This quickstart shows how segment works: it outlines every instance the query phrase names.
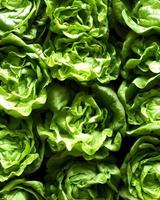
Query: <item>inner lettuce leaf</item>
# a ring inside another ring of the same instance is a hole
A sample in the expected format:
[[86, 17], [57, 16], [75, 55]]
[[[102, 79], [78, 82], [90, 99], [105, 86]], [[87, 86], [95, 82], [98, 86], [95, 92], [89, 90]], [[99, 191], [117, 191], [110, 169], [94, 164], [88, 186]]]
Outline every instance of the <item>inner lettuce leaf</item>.
[[65, 37], [58, 36], [54, 37], [51, 33], [49, 33], [45, 43], [45, 48], [46, 64], [50, 67], [52, 77], [60, 80], [71, 79], [82, 82], [93, 81], [97, 81], [103, 83], [108, 83], [113, 80], [117, 79], [119, 75], [121, 60], [120, 62], [120, 58], [113, 45], [109, 43], [105, 40], [101, 40], [95, 39], [91, 37], [84, 37], [80, 39], [73, 42], [73, 41]]
[[47, 7], [46, 9], [47, 17], [48, 15], [51, 21], [50, 25], [50, 29], [52, 32], [64, 35], [68, 38], [74, 39], [78, 39], [80, 37], [85, 35], [89, 35], [96, 38], [102, 37], [108, 35], [108, 0], [71, 0], [67, 1], [63, 0], [62, 1], [56, 0], [45, 0]]
[[1, 199], [6, 200], [46, 200], [45, 193], [45, 189], [42, 183], [34, 180], [30, 181], [23, 179], [15, 179], [6, 184], [0, 191], [0, 195]]
[[160, 55], [159, 51], [160, 47], [160, 44], [157, 37], [150, 37], [149, 39], [145, 37], [138, 36], [138, 35], [132, 32], [130, 32], [124, 41], [122, 50], [123, 64], [122, 74], [125, 79], [132, 79], [136, 77], [134, 76], [149, 76], [147, 75], [153, 76], [160, 73]]
[[3, 182], [8, 180], [8, 179], [26, 174], [30, 174], [36, 171], [40, 166], [43, 158], [43, 154], [44, 150], [43, 145], [39, 143], [35, 136], [33, 132], [33, 125], [31, 117], [26, 120], [19, 119], [13, 118], [4, 114], [3, 116], [1, 113], [0, 120], [0, 182]]
[[116, 7], [114, 8], [118, 8], [119, 14], [116, 15], [118, 20], [122, 23], [124, 23], [131, 29], [135, 32], [139, 34], [146, 34], [160, 31], [160, 19], [159, 15], [160, 11], [160, 4], [159, 0], [152, 0], [152, 4], [150, 0], [137, 0], [129, 2], [126, 0], [118, 0], [116, 4], [115, 2]]
[[0, 58], [1, 56], [0, 65], [1, 65], [0, 72], [0, 109], [11, 115], [15, 117], [27, 116], [31, 113], [32, 109], [40, 108], [46, 101], [47, 95], [46, 90], [46, 86], [50, 83], [50, 78], [47, 71], [47, 68], [43, 60], [43, 53], [39, 44], [27, 44], [17, 36], [12, 33], [0, 40]]
[[127, 132], [128, 134], [139, 135], [139, 136], [145, 134], [159, 134], [160, 120], [160, 90], [159, 88], [160, 74], [158, 74], [154, 76], [141, 76], [137, 77], [131, 82], [123, 81], [119, 89], [118, 94], [118, 95], [124, 106], [126, 110], [128, 124], [130, 125], [128, 130]]
[[57, 167], [53, 177], [52, 171], [54, 171], [55, 163], [54, 156], [48, 163], [48, 171], [47, 192], [48, 200], [78, 200], [76, 199], [83, 200], [85, 199], [90, 200], [114, 200], [118, 199], [118, 187], [120, 180], [120, 171], [118, 167], [114, 164], [104, 161], [105, 162], [89, 161], [91, 162], [73, 160], [73, 159], [69, 160], [64, 163], [62, 162], [58, 169]]
[[78, 156], [81, 155], [86, 159], [91, 159], [95, 158], [100, 159], [104, 158], [108, 155], [110, 151], [118, 151], [121, 145], [122, 138], [125, 132], [125, 113], [123, 107], [120, 102], [115, 92], [110, 88], [97, 85], [93, 85], [91, 89], [87, 88], [76, 92], [72, 91], [69, 87], [65, 87], [59, 84], [56, 85], [50, 85], [48, 92], [47, 106], [52, 112], [47, 111], [46, 114], [42, 112], [41, 116], [42, 120], [39, 122], [37, 127], [38, 133], [42, 139], [47, 141], [51, 149], [54, 153], [58, 152], [70, 155]]
[[127, 154], [121, 167], [121, 175], [124, 182], [124, 185], [120, 191], [120, 196], [122, 196], [124, 200], [138, 200], [136, 199], [143, 200], [152, 200], [150, 199], [159, 200], [160, 198], [160, 192], [159, 194], [160, 188], [160, 142], [159, 138], [148, 136], [143, 136], [138, 139]]

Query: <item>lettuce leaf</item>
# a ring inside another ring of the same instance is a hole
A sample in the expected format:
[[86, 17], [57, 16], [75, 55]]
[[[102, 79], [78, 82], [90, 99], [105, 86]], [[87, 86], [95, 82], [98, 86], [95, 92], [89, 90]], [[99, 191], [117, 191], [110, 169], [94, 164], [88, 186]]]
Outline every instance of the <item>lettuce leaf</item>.
[[24, 200], [44, 200], [46, 199], [45, 194], [45, 189], [42, 183], [38, 181], [30, 181], [23, 179], [15, 179], [6, 184], [0, 191], [0, 197], [4, 200], [21, 200], [19, 199]]
[[65, 154], [69, 154], [77, 156], [80, 155], [84, 156], [87, 159], [91, 159], [96, 158], [101, 159], [107, 156], [110, 151], [118, 151], [120, 147], [123, 136], [125, 132], [125, 115], [124, 110], [117, 96], [114, 91], [110, 88], [97, 85], [93, 85], [90, 92], [90, 88], [86, 88], [81, 91], [75, 93], [67, 87], [58, 84], [49, 86], [47, 103], [48, 107], [52, 112], [41, 113], [41, 120], [38, 124], [37, 129], [38, 133], [42, 139], [47, 141], [50, 147], [53, 152], [60, 152]]
[[32, 0], [34, 1], [26, 0], [19, 0], [15, 1], [7, 0], [0, 0], [0, 11], [1, 9], [0, 16], [0, 35], [1, 37], [13, 32], [19, 35], [23, 36], [23, 35], [27, 29], [31, 20], [32, 18], [32, 21], [34, 17], [37, 12], [38, 12], [40, 4], [40, 0]]
[[160, 56], [159, 52], [160, 44], [157, 37], [153, 36], [148, 39], [145, 37], [138, 36], [138, 35], [132, 32], [130, 32], [127, 36], [123, 44], [122, 52], [123, 61], [123, 65], [122, 74], [125, 79], [129, 79], [131, 80], [137, 76], [153, 76], [160, 73], [160, 64], [159, 60]]
[[[119, 14], [117, 14], [117, 19], [122, 23], [126, 22], [125, 23], [130, 29], [139, 34], [151, 34], [154, 32], [159, 32], [160, 30], [160, 19], [159, 15], [160, 9], [160, 4], [159, 0], [153, 0], [151, 4], [150, 0], [138, 0], [130, 2], [129, 2], [125, 0], [118, 0], [117, 5], [115, 2], [116, 8], [118, 7]], [[122, 19], [123, 17], [123, 21]]]
[[16, 176], [20, 176], [23, 174], [30, 174], [34, 172], [40, 167], [43, 157], [44, 148], [43, 145], [38, 142], [33, 133], [33, 123], [31, 118], [26, 119], [28, 120], [16, 119], [11, 117], [4, 114], [3, 116], [1, 113], [0, 120], [0, 156], [1, 160], [0, 171], [0, 182], [3, 182], [11, 178]]
[[125, 200], [131, 200], [129, 199], [137, 200], [135, 199], [148, 200], [153, 199], [158, 200], [160, 197], [160, 192], [159, 194], [160, 186], [159, 178], [160, 158], [160, 150], [159, 146], [160, 142], [159, 138], [154, 137], [150, 136], [145, 136], [141, 137], [135, 142], [130, 151], [126, 156], [122, 165], [121, 170], [122, 178], [125, 184], [123, 188], [121, 189], [120, 194]]
[[49, 45], [46, 45], [46, 51], [45, 49], [46, 59], [46, 63], [49, 67], [51, 71], [51, 75], [55, 80], [55, 78], [60, 80], [71, 79], [82, 82], [93, 81], [97, 81], [103, 83], [108, 83], [113, 80], [116, 80], [118, 77], [120, 69], [120, 64], [121, 62], [119, 56], [114, 47], [114, 46], [108, 43], [101, 40], [94, 39], [91, 37], [84, 37], [77, 41], [72, 42], [67, 39], [63, 37], [58, 36], [52, 39], [52, 34], [49, 39], [54, 42], [49, 42]]
[[54, 171], [55, 163], [54, 157], [48, 162], [48, 173], [52, 174], [48, 180], [47, 189], [48, 199], [51, 200], [78, 200], [76, 199], [82, 200], [86, 199], [93, 200], [105, 199], [106, 200], [113, 200], [118, 199], [118, 187], [120, 179], [120, 171], [118, 167], [114, 163], [110, 163], [105, 161], [104, 162], [90, 161], [91, 162], [73, 160], [73, 159], [69, 160], [64, 163], [62, 162], [58, 169], [56, 167], [56, 173], [54, 177], [51, 171]]
[[0, 89], [0, 109], [11, 115], [15, 117], [27, 116], [31, 113], [32, 109], [40, 108], [45, 102], [47, 97], [46, 88], [50, 81], [50, 78], [47, 71], [47, 68], [43, 60], [43, 53], [40, 46], [37, 44], [27, 44], [17, 36], [12, 33], [0, 40], [0, 58], [1, 56], [0, 65], [1, 65], [0, 72], [0, 82], [1, 80]]
[[98, 38], [108, 34], [108, 21], [107, 17], [108, 13], [108, 0], [91, 0], [87, 1], [83, 0], [73, 0], [67, 1], [61, 0], [63, 1], [53, 0], [45, 0], [47, 6], [46, 11], [46, 12], [49, 17], [51, 21], [50, 26], [50, 30], [55, 33], [62, 34], [69, 38], [73, 39], [77, 39], [82, 36], [87, 35]]

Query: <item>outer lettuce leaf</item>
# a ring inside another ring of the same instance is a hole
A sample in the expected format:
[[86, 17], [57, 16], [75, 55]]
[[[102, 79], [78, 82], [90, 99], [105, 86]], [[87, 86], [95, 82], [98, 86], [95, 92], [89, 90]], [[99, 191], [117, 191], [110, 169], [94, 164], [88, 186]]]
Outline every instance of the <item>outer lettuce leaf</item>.
[[108, 4], [108, 0], [88, 0], [90, 1], [82, 0], [71, 0], [67, 1], [63, 0], [62, 1], [54, 0], [45, 0], [47, 7], [46, 12], [48, 16], [49, 16], [51, 21], [50, 26], [50, 30], [56, 33], [65, 35], [67, 37], [73, 39], [78, 39], [79, 37], [89, 35], [93, 37], [98, 38], [108, 34], [108, 21], [107, 17], [108, 13], [108, 9], [107, 4]]
[[34, 140], [36, 140], [34, 135], [33, 134], [33, 128], [32, 121], [30, 118], [26, 120], [16, 119], [9, 116], [3, 115], [1, 115], [0, 122], [0, 182], [3, 182], [13, 177], [22, 175], [23, 174], [30, 174], [37, 170], [40, 166], [41, 162], [43, 158], [43, 152], [44, 150], [42, 146], [38, 146], [38, 143]]
[[149, 75], [153, 76], [160, 73], [160, 55], [159, 51], [160, 47], [160, 44], [157, 37], [150, 37], [149, 39], [144, 37], [139, 37], [135, 34], [133, 32], [129, 33], [123, 45], [122, 53], [124, 65], [122, 73], [124, 78], [129, 79], [131, 79], [138, 75], [148, 76]]
[[46, 112], [47, 114], [42, 113], [42, 121], [40, 121], [37, 127], [38, 133], [42, 139], [46, 139], [49, 144], [52, 151], [77, 156], [81, 155], [85, 157], [85, 159], [91, 159], [96, 158], [101, 159], [109, 155], [109, 151], [118, 151], [121, 145], [122, 136], [125, 132], [125, 115], [124, 110], [121, 104], [114, 91], [108, 87], [105, 87], [97, 85], [93, 85], [90, 92], [89, 88], [83, 88], [83, 90], [76, 93], [66, 87], [59, 85], [51, 85], [48, 91], [48, 98], [47, 103], [48, 107], [53, 113]]
[[[103, 162], [104, 163], [99, 163], [95, 161], [90, 162], [82, 161], [70, 160], [64, 163], [60, 164], [58, 169], [55, 164], [54, 156], [48, 163], [48, 174], [49, 180], [47, 186], [48, 196], [50, 196], [49, 200], [78, 200], [76, 199], [83, 200], [85, 199], [90, 200], [114, 200], [118, 199], [118, 186], [120, 179], [120, 171], [116, 165], [114, 164]], [[54, 170], [56, 170], [56, 174], [52, 175]]]
[[30, 19], [28, 23], [29, 24], [25, 29], [25, 30], [22, 34], [14, 31], [13, 32], [17, 34], [26, 41], [30, 43], [36, 43], [34, 42], [41, 44], [43, 43], [45, 35], [45, 32], [47, 28], [47, 26], [46, 26], [48, 18], [44, 10], [46, 6], [44, 0], [39, 1], [36, 0], [36, 10], [34, 14]]
[[9, 0], [0, 0], [0, 11], [1, 9], [0, 16], [0, 36], [3, 36], [10, 33], [11, 32], [13, 32], [22, 36], [23, 38], [23, 32], [24, 34], [26, 30], [31, 22], [37, 13], [39, 9], [41, 1], [39, 0], [32, 0], [34, 1], [26, 0], [15, 0], [17, 1]]
[[113, 43], [116, 47], [116, 49], [117, 49], [119, 45], [121, 50], [122, 46], [121, 42], [124, 41], [125, 38], [128, 33], [129, 28], [127, 27], [124, 21], [121, 13], [125, 8], [125, 6], [121, 0], [111, 0], [109, 6], [109, 13], [108, 17], [109, 25], [110, 32], [109, 30], [110, 35], [109, 40], [112, 40], [112, 38], [115, 38]]
[[123, 189], [120, 191], [120, 195], [126, 200], [138, 200], [136, 199], [145, 200], [149, 200], [153, 199], [156, 200], [160, 199], [160, 169], [160, 140], [157, 138], [149, 136], [143, 136], [135, 142], [130, 151], [126, 156], [121, 168], [121, 172], [122, 178], [125, 184]]
[[6, 112], [15, 117], [27, 116], [31, 113], [32, 109], [38, 108], [42, 106], [45, 102], [47, 97], [46, 91], [46, 87], [50, 81], [50, 78], [47, 71], [46, 66], [43, 60], [43, 54], [41, 49], [38, 44], [32, 44], [28, 45], [25, 43], [18, 37], [10, 33], [8, 36], [0, 40], [0, 58], [1, 56], [0, 65], [1, 65], [0, 72], [0, 79], [1, 83], [0, 88], [0, 109]]
[[44, 187], [42, 183], [38, 181], [28, 181], [24, 179], [16, 179], [18, 180], [14, 180], [5, 185], [0, 191], [0, 196], [2, 200], [44, 200], [46, 199], [45, 195], [45, 191]]
[[118, 94], [125, 107], [127, 115], [128, 120], [128, 124], [131, 125], [129, 129], [128, 134], [139, 135], [150, 134], [151, 132], [159, 135], [160, 121], [160, 114], [159, 110], [160, 104], [160, 92], [159, 88], [160, 74], [157, 75], [152, 77], [144, 76], [138, 77], [134, 79], [130, 84], [125, 81], [124, 80], [119, 89]]
[[127, 6], [129, 6], [126, 0], [125, 4], [122, 0], [113, 0], [111, 1], [112, 11], [113, 12], [112, 15], [113, 16], [117, 19], [114, 21], [119, 22], [124, 25], [125, 25], [125, 23], [122, 15], [122, 11], [127, 9]]
[[95, 80], [93, 81], [98, 81], [102, 83], [107, 83], [118, 78], [120, 65], [120, 59], [115, 49], [111, 44], [107, 43], [102, 40], [93, 39], [92, 37], [84, 37], [77, 41], [72, 42], [67, 39], [68, 38], [60, 37], [53, 38], [53, 34], [47, 38], [48, 44], [49, 45], [45, 44], [47, 49], [45, 52], [46, 56], [46, 63], [50, 68], [52, 77], [61, 80], [70, 79], [74, 79], [81, 82]]
[[[160, 30], [160, 19], [159, 15], [160, 9], [160, 4], [159, 0], [152, 0], [152, 4], [150, 0], [138, 0], [130, 2], [126, 1], [128, 0], [123, 0], [119, 1], [119, 0], [117, 2], [118, 11], [116, 13], [119, 11], [119, 14], [117, 14], [117, 19], [122, 22], [124, 19], [124, 21], [128, 27], [129, 27], [135, 32], [139, 34], [143, 34], [155, 32], [159, 32]], [[120, 15], [121, 13], [121, 17]], [[122, 19], [123, 16], [123, 20]]]

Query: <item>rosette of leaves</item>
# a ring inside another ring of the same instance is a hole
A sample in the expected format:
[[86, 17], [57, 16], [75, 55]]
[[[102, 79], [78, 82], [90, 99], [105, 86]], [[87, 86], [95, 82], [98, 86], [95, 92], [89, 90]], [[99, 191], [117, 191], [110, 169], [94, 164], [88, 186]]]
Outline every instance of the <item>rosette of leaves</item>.
[[15, 179], [17, 180], [13, 180], [6, 184], [0, 191], [0, 196], [2, 200], [32, 200], [44, 200], [46, 199], [45, 195], [45, 191], [44, 187], [42, 183], [38, 181], [30, 181], [23, 179]]
[[159, 32], [160, 30], [160, 19], [159, 15], [160, 9], [160, 4], [159, 0], [153, 0], [151, 4], [151, 1], [149, 0], [138, 0], [134, 1], [120, 0], [113, 0], [115, 16], [116, 16], [117, 20], [123, 24], [125, 23], [127, 26], [135, 32], [139, 34], [145, 34], [149, 32]]
[[123, 81], [119, 89], [118, 94], [120, 99], [124, 106], [126, 110], [127, 115], [127, 119], [129, 126], [129, 128], [127, 132], [128, 134], [139, 135], [150, 134], [151, 132], [155, 134], [159, 134], [160, 120], [160, 114], [159, 110], [160, 104], [160, 90], [159, 88], [160, 74], [155, 75], [157, 76], [141, 76], [137, 77], [131, 82]]
[[68, 38], [73, 39], [78, 39], [79, 37], [89, 35], [96, 38], [102, 37], [106, 35], [108, 35], [108, 5], [107, 7], [108, 1], [106, 0], [88, 0], [90, 1], [82, 0], [72, 0], [68, 1], [62, 0], [63, 1], [53, 0], [45, 0], [47, 7], [46, 9], [47, 17], [48, 15], [51, 21], [50, 24], [50, 30], [53, 32], [64, 35]]
[[[118, 199], [118, 187], [120, 180], [120, 170], [115, 164], [104, 162], [103, 163], [95, 161], [90, 162], [73, 160], [74, 159], [64, 162], [62, 162], [58, 169], [56, 165], [55, 166], [55, 162], [54, 157], [49, 160], [48, 165], [48, 173], [47, 192], [48, 200], [78, 200], [76, 199], [83, 200], [85, 199], [90, 200], [113, 200]], [[53, 174], [52, 172], [55, 172], [56, 169], [56, 173]]]
[[0, 72], [0, 109], [11, 115], [15, 117], [27, 116], [31, 113], [32, 109], [40, 108], [45, 102], [47, 97], [46, 91], [46, 87], [50, 81], [49, 75], [48, 75], [45, 63], [43, 61], [43, 54], [39, 44], [30, 44], [28, 45], [18, 37], [10, 33], [9, 35], [0, 40], [0, 58], [1, 56], [0, 65], [1, 65]]
[[118, 78], [119, 74], [120, 64], [121, 62], [118, 53], [115, 49], [113, 45], [107, 42], [102, 40], [98, 40], [91, 37], [84, 37], [77, 41], [75, 40], [74, 42], [64, 37], [59, 36], [55, 37], [50, 33], [49, 33], [45, 43], [45, 47], [46, 63], [50, 68], [52, 77], [60, 80], [71, 79], [82, 82], [93, 81], [97, 81], [103, 83], [107, 83]]
[[120, 191], [120, 195], [126, 200], [138, 200], [136, 199], [143, 200], [149, 200], [153, 199], [156, 200], [160, 199], [160, 169], [159, 171], [160, 165], [160, 142], [159, 138], [148, 136], [143, 136], [136, 141], [125, 158], [121, 168], [121, 175], [124, 182], [124, 186], [122, 190]]
[[37, 28], [40, 24], [38, 23], [38, 19], [34, 26], [34, 21], [36, 17], [36, 16], [40, 16], [39, 13], [41, 8], [41, 4], [43, 4], [43, 1], [37, 0], [0, 0], [0, 11], [1, 9], [0, 16], [0, 36], [3, 36], [13, 32], [21, 36], [21, 37], [34, 38], [36, 35]]
[[29, 117], [27, 120], [17, 119], [11, 117], [6, 115], [1, 115], [0, 120], [0, 182], [2, 182], [7, 181], [7, 180], [16, 176], [22, 176], [20, 175], [30, 174], [36, 171], [40, 166], [41, 162], [43, 158], [43, 145], [38, 142], [33, 134], [33, 128], [32, 121]]
[[157, 38], [158, 37], [150, 37], [149, 39], [145, 37], [139, 36], [132, 32], [130, 33], [129, 33], [123, 45], [122, 51], [123, 63], [123, 67], [122, 74], [125, 79], [133, 79], [134, 77], [139, 75], [148, 76], [148, 75], [153, 76], [160, 73], [160, 55], [159, 51], [160, 47], [160, 44]]
[[51, 149], [55, 153], [59, 152], [61, 153], [78, 156], [81, 155], [85, 157], [85, 159], [91, 159], [96, 158], [101, 159], [107, 156], [110, 151], [118, 151], [121, 145], [121, 141], [123, 136], [125, 132], [125, 113], [123, 107], [120, 102], [115, 92], [110, 88], [97, 85], [93, 85], [92, 88], [84, 88], [80, 91], [72, 90], [67, 86], [65, 87], [59, 84], [55, 85], [51, 85], [48, 90], [48, 94], [47, 105], [51, 112], [42, 113], [42, 120], [39, 122], [37, 127], [38, 133], [42, 139], [47, 141]]

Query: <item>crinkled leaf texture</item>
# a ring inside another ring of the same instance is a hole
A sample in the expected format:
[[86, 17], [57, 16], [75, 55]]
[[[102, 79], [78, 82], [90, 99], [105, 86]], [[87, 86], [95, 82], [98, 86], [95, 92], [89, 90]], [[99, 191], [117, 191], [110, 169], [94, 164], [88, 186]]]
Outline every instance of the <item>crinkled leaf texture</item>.
[[12, 118], [12, 117], [6, 115], [2, 115], [0, 118], [0, 165], [0, 182], [3, 182], [13, 177], [22, 175], [23, 174], [28, 174], [32, 173], [37, 170], [40, 166], [41, 162], [43, 158], [43, 153], [44, 149], [35, 141], [35, 137], [33, 134], [33, 126], [32, 121], [30, 118], [26, 120]]
[[137, 135], [144, 135], [149, 134], [152, 132], [159, 135], [160, 121], [160, 108], [159, 110], [160, 104], [160, 92], [159, 88], [160, 74], [156, 74], [158, 75], [152, 77], [148, 76], [141, 76], [134, 79], [131, 83], [124, 80], [120, 87], [118, 93], [118, 95], [122, 102], [125, 107], [127, 115], [128, 120], [128, 124], [130, 125], [129, 129], [127, 132], [128, 134]]
[[38, 181], [28, 181], [24, 179], [15, 179], [17, 180], [13, 180], [6, 184], [0, 191], [0, 196], [2, 200], [46, 200], [45, 193], [45, 189], [42, 183]]
[[46, 66], [43, 60], [43, 53], [39, 44], [30, 44], [28, 45], [22, 40], [14, 34], [9, 34], [9, 35], [0, 40], [0, 58], [1, 56], [0, 65], [1, 65], [0, 72], [0, 109], [11, 115], [15, 117], [29, 116], [32, 110], [41, 107], [46, 101], [47, 96], [46, 91], [46, 87], [50, 81], [50, 78], [47, 71]]
[[[124, 24], [124, 23], [131, 29], [135, 32], [139, 34], [150, 34], [154, 32], [159, 32], [160, 30], [160, 18], [159, 14], [160, 10], [160, 4], [159, 0], [152, 0], [152, 4], [150, 0], [137, 0], [131, 3], [126, 0], [117, 0], [119, 1], [114, 0], [114, 8], [118, 8], [116, 14], [117, 19], [122, 23]], [[119, 15], [118, 13], [119, 10]]]
[[48, 108], [53, 112], [48, 112], [44, 118], [44, 113], [42, 113], [42, 119], [39, 123], [37, 127], [38, 133], [42, 139], [47, 140], [53, 152], [61, 152], [65, 154], [69, 154], [77, 156], [80, 155], [84, 156], [87, 159], [91, 159], [96, 158], [100, 159], [109, 155], [109, 151], [118, 151], [121, 145], [121, 141], [124, 134], [126, 125], [125, 120], [125, 113], [123, 107], [114, 91], [110, 88], [97, 85], [93, 85], [90, 92], [88, 87], [78, 92], [75, 92], [69, 88], [56, 84], [58, 85], [50, 85], [48, 92], [48, 97], [47, 102]]
[[46, 52], [45, 50], [46, 58], [46, 63], [50, 68], [52, 77], [61, 80], [69, 79], [73, 79], [81, 82], [90, 81], [98, 81], [102, 83], [108, 83], [112, 80], [116, 80], [119, 74], [120, 64], [120, 59], [113, 45], [110, 44], [106, 41], [94, 39], [91, 37], [84, 37], [77, 41], [73, 42], [63, 37], [59, 36], [55, 38], [51, 35], [49, 39], [52, 43], [52, 45], [46, 45]]
[[[48, 196], [50, 196], [49, 200], [78, 200], [76, 199], [82, 200], [86, 199], [91, 200], [116, 200], [118, 197], [118, 186], [120, 179], [120, 171], [116, 165], [105, 161], [103, 162], [89, 161], [91, 162], [83, 161], [77, 161], [72, 159], [63, 163], [63, 162], [59, 165], [59, 169], [55, 164], [56, 160], [54, 156], [48, 163], [48, 167], [49, 179], [47, 183], [47, 192]], [[57, 172], [53, 174], [54, 168]]]
[[[27, 29], [29, 25], [37, 13], [39, 9], [41, 1], [39, 0], [16, 0], [0, 0], [0, 11], [1, 9], [0, 16], [0, 36], [3, 36], [13, 32], [23, 37], [23, 35]], [[35, 29], [31, 31], [32, 33], [37, 30], [35, 30]]]
[[56, 33], [65, 35], [67, 37], [73, 39], [77, 39], [80, 37], [84, 36], [89, 35], [93, 37], [98, 38], [108, 34], [108, 16], [107, 18], [108, 12], [108, 0], [88, 0], [90, 1], [82, 0], [72, 0], [68, 1], [62, 0], [63, 1], [53, 0], [45, 0], [47, 7], [46, 12], [48, 16], [49, 16], [51, 21], [50, 26], [50, 30]]
[[47, 6], [46, 13], [51, 18], [50, 26], [50, 30], [43, 45], [45, 50], [46, 59], [46, 63], [50, 68], [52, 77], [59, 80], [72, 79], [82, 82], [93, 81], [97, 81], [103, 83], [107, 83], [118, 78], [120, 66], [120, 59], [118, 54], [119, 52], [115, 50], [114, 46], [108, 42], [108, 1], [104, 0], [97, 0], [99, 1], [91, 0], [88, 1], [84, 0], [73, 0], [69, 1], [45, 0]]
[[139, 138], [132, 147], [130, 151], [126, 156], [121, 168], [121, 172], [122, 178], [125, 184], [123, 189], [120, 191], [120, 195], [124, 198], [122, 199], [131, 200], [138, 200], [136, 199], [145, 200], [152, 200], [150, 199], [159, 200], [160, 198], [160, 146], [160, 142], [159, 138], [154, 137], [150, 136], [144, 136], [140, 138]]
[[132, 32], [130, 32], [127, 36], [123, 44], [122, 52], [123, 64], [122, 74], [124, 79], [132, 79], [136, 76], [142, 75], [145, 76], [149, 76], [147, 75], [153, 76], [159, 73], [160, 73], [160, 53], [159, 48], [160, 50], [160, 44], [157, 37], [150, 37], [149, 39], [145, 37], [139, 36], [136, 34]]

